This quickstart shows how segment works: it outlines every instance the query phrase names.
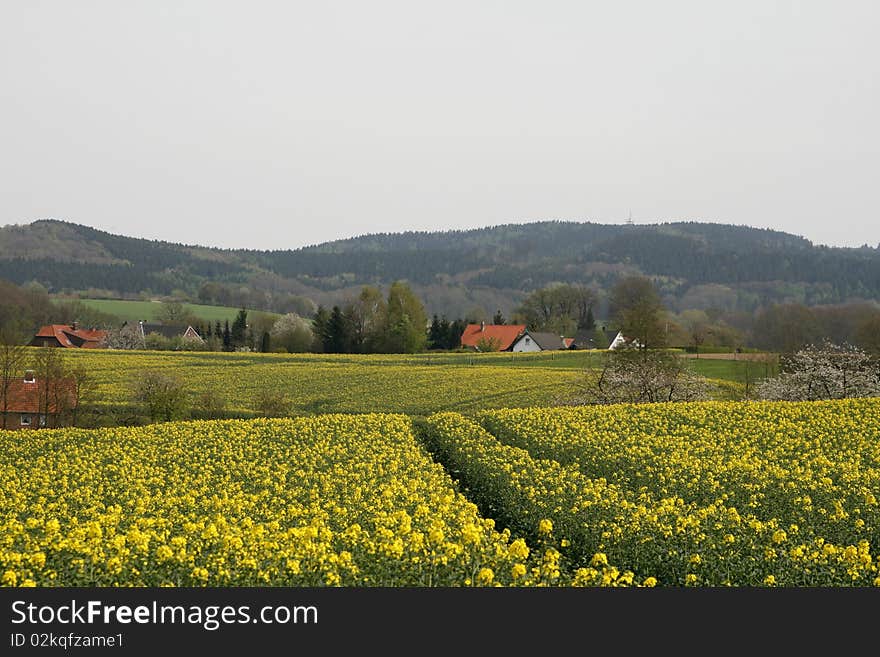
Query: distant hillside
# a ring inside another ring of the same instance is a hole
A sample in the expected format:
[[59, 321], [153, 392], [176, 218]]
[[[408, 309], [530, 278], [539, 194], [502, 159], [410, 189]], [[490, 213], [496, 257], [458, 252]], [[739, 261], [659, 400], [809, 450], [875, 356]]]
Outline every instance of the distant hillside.
[[[163, 304], [156, 302], [101, 299], [84, 299], [79, 302], [86, 306], [128, 322], [135, 323], [139, 320], [154, 322], [160, 321]], [[184, 311], [189, 314], [205, 322], [212, 323], [218, 321], [223, 322], [228, 321], [232, 323], [238, 313], [238, 308], [195, 304], [184, 304]]]
[[386, 286], [396, 279], [406, 280], [424, 297], [429, 311], [459, 316], [479, 307], [489, 314], [498, 308], [509, 314], [526, 293], [554, 282], [584, 283], [604, 291], [623, 273], [642, 273], [656, 278], [671, 306], [751, 310], [765, 302], [795, 301], [813, 304], [880, 298], [880, 251], [873, 248], [852, 249], [816, 246], [804, 238], [771, 230], [719, 224], [673, 223], [650, 225], [608, 225], [560, 221], [505, 225], [473, 230], [367, 235], [294, 250], [276, 251], [226, 250], [125, 237], [66, 222], [43, 220], [28, 225], [0, 227], [0, 277], [19, 284], [37, 281], [56, 293], [98, 289], [121, 295], [181, 293], [201, 302], [239, 305], [214, 297], [218, 283], [221, 290], [246, 290], [263, 309], [276, 311], [284, 296], [326, 304], [339, 302], [365, 284]]

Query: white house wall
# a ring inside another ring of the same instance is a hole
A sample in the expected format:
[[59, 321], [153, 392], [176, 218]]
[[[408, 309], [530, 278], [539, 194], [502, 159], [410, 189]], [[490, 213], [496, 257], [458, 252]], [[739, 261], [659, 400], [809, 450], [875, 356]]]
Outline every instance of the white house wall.
[[543, 350], [527, 335], [522, 337], [513, 345], [512, 350], [514, 352], [538, 352]]

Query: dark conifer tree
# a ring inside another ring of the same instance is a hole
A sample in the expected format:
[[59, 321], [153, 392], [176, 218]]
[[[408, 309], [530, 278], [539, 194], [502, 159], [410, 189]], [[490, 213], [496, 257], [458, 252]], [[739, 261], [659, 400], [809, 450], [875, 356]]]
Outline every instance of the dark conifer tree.
[[325, 351], [325, 344], [327, 340], [328, 323], [330, 318], [330, 314], [325, 307], [319, 305], [313, 318], [313, 326], [312, 331], [314, 337], [312, 347], [312, 351], [322, 353]]
[[231, 351], [233, 350], [231, 338], [231, 333], [228, 319], [226, 320], [224, 329], [222, 334], [223, 348], [224, 351]]
[[461, 337], [468, 324], [462, 319], [458, 318], [451, 323], [449, 329], [447, 336], [447, 349], [458, 349], [461, 345]]
[[231, 343], [233, 348], [238, 348], [244, 346], [247, 341], [247, 310], [241, 309], [238, 313], [231, 327]]
[[593, 310], [592, 306], [589, 306], [587, 313], [586, 318], [582, 326], [579, 326], [579, 328], [587, 330], [594, 330], [596, 326]]
[[440, 349], [445, 348], [446, 336], [442, 333], [441, 322], [437, 314], [434, 314], [428, 332], [428, 349]]
[[346, 318], [339, 306], [333, 306], [327, 325], [326, 338], [324, 346], [327, 353], [348, 353], [351, 342], [351, 337]]

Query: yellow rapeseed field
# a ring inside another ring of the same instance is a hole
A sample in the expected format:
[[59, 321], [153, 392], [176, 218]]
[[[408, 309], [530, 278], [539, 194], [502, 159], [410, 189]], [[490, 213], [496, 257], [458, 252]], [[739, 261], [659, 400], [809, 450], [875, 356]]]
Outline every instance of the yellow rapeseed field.
[[[535, 550], [479, 515], [477, 508], [456, 490], [451, 479], [417, 442], [405, 415], [328, 415], [303, 419], [167, 423], [136, 428], [0, 432], [0, 577], [6, 586], [342, 585], [397, 586], [538, 585], [559, 582], [558, 555], [552, 548]], [[577, 572], [575, 584], [612, 583], [620, 578], [606, 567]]]
[[84, 367], [98, 384], [91, 402], [101, 405], [130, 404], [131, 381], [145, 370], [158, 370], [180, 376], [194, 397], [209, 389], [223, 396], [231, 413], [252, 413], [255, 409], [254, 400], [259, 392], [267, 390], [286, 396], [294, 413], [363, 413], [378, 412], [422, 414], [446, 410], [469, 412], [490, 408], [552, 404], [561, 391], [572, 385], [579, 375], [579, 370], [517, 365], [538, 362], [528, 354], [488, 354], [481, 354], [478, 359], [468, 354], [420, 355], [353, 355], [119, 351], [101, 350], [67, 350], [65, 355], [73, 365]]
[[876, 552], [880, 538], [880, 399], [806, 403], [709, 403], [486, 411], [478, 416], [482, 425], [451, 412], [430, 417], [429, 443], [447, 467], [459, 472], [472, 498], [515, 532], [527, 537], [538, 533], [540, 519], [551, 520], [556, 538], [567, 545], [561, 548], [563, 566], [582, 566], [600, 552], [619, 567], [656, 578], [660, 585], [775, 585], [804, 586], [880, 585]]
[[[597, 586], [880, 586], [876, 553], [880, 535], [880, 399], [805, 403], [735, 402], [488, 410], [471, 417], [445, 411], [418, 421], [396, 414], [324, 415], [291, 419], [178, 422], [126, 428], [0, 432], [0, 583], [7, 586], [276, 585], [309, 586]], [[234, 387], [234, 375], [217, 371], [216, 376]], [[431, 398], [430, 387], [409, 394]]]

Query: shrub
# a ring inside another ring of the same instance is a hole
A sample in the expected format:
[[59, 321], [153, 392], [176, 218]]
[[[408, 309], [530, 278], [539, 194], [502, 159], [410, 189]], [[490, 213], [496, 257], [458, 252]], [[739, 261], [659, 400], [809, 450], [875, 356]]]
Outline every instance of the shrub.
[[171, 421], [182, 418], [185, 414], [188, 406], [188, 395], [182, 379], [178, 376], [157, 370], [146, 370], [135, 377], [131, 384], [133, 401], [141, 406], [151, 422], [160, 421]]

